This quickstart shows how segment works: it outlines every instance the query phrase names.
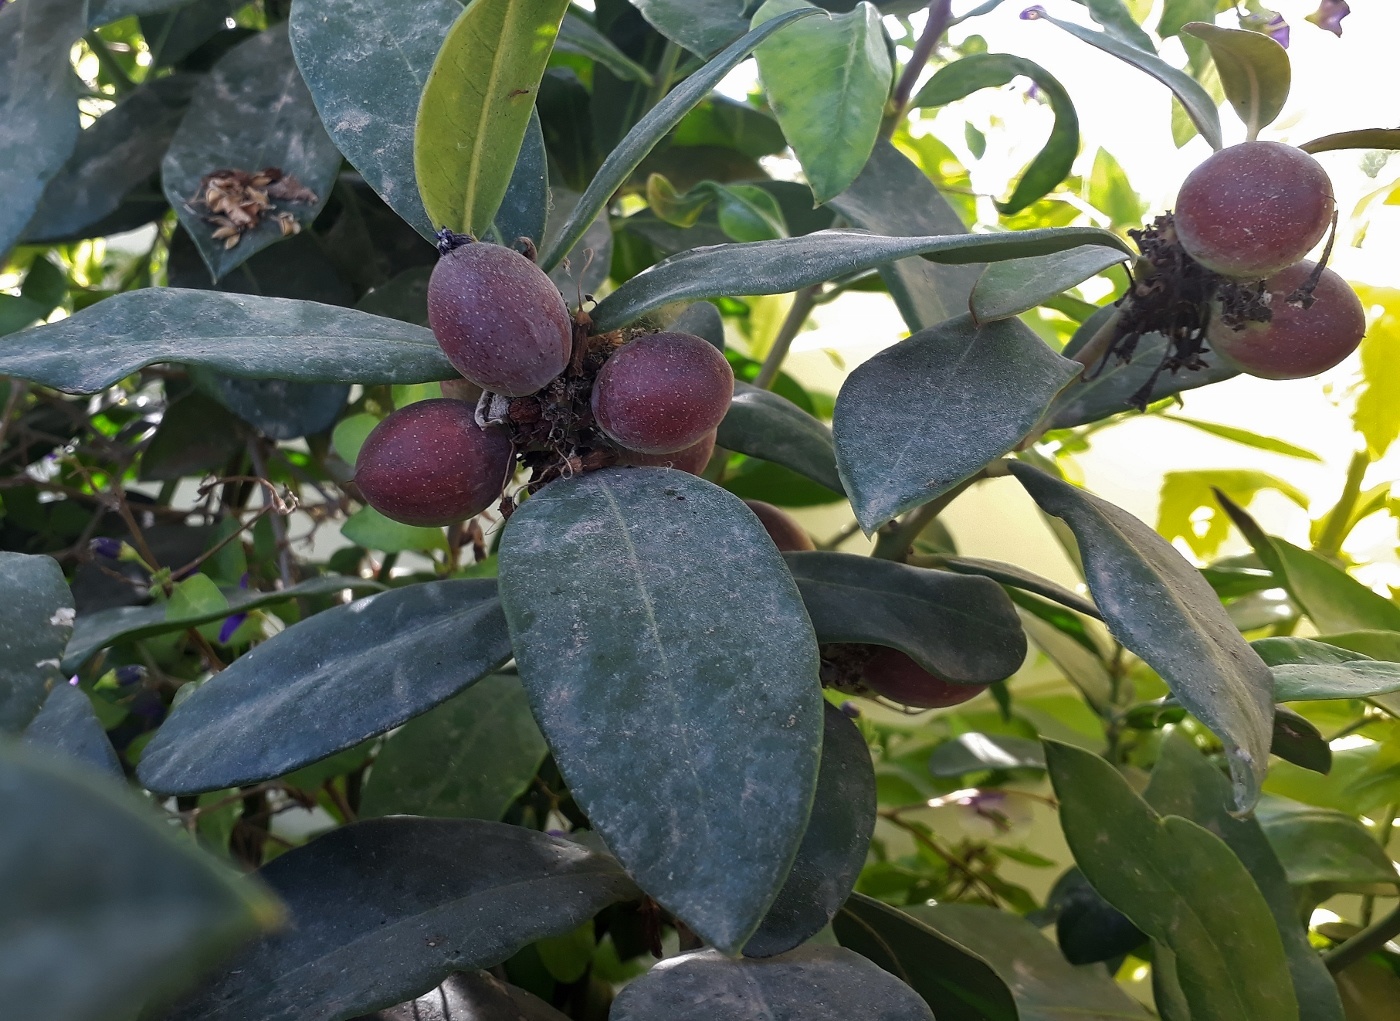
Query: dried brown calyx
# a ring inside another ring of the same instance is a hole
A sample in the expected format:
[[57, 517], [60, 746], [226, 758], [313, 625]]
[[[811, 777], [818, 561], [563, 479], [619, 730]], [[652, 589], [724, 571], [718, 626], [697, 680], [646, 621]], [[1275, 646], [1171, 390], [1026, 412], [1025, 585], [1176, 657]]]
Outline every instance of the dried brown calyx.
[[278, 203], [314, 204], [318, 199], [317, 195], [300, 183], [296, 177], [276, 167], [268, 167], [255, 172], [236, 169], [220, 169], [205, 175], [201, 180], [198, 192], [186, 205], [213, 227], [211, 238], [224, 241], [224, 249], [233, 249], [243, 237], [268, 218], [275, 219], [285, 237], [298, 233], [302, 225], [292, 213], [278, 207]]

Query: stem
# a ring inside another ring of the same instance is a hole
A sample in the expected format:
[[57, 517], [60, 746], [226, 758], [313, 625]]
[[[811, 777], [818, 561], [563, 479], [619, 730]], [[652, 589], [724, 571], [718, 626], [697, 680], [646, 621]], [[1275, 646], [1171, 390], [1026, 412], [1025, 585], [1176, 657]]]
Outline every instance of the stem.
[[822, 550], [834, 550], [848, 539], [860, 531], [859, 523], [853, 521], [843, 528], [829, 539], [819, 544], [818, 548]]
[[1393, 938], [1400, 935], [1400, 906], [1387, 915], [1323, 955], [1324, 962], [1329, 971], [1336, 974], [1382, 947]]
[[1353, 516], [1366, 472], [1370, 465], [1369, 453], [1360, 450], [1354, 454], [1349, 466], [1342, 494], [1334, 508], [1328, 513], [1322, 532], [1313, 548], [1315, 552], [1325, 557], [1336, 558], [1353, 524]]
[[127, 94], [135, 88], [135, 84], [124, 71], [105, 41], [95, 32], [88, 32], [83, 39], [95, 56], [102, 70], [107, 73], [118, 95]]
[[681, 47], [675, 42], [668, 40], [663, 51], [655, 72], [652, 86], [648, 94], [645, 109], [648, 111], [656, 106], [667, 95], [681, 55]]
[[797, 291], [793, 303], [778, 332], [753, 383], [761, 389], [768, 389], [776, 378], [795, 338], [800, 331], [813, 308], [821, 285], [812, 285]]
[[879, 530], [875, 548], [871, 555], [877, 558], [904, 562], [915, 540], [929, 524], [959, 496], [978, 481], [991, 476], [995, 472], [994, 466], [989, 466], [938, 497], [908, 513], [904, 518], [886, 525]]
[[[1392, 833], [1399, 806], [1395, 803], [1390, 803], [1379, 822], [1374, 836], [1383, 851], [1388, 851], [1389, 839]], [[1374, 894], [1368, 894], [1362, 897], [1362, 927], [1372, 925], [1375, 898]]]
[[[269, 522], [278, 551], [278, 560], [279, 574], [284, 587], [289, 588], [295, 585], [295, 579], [292, 567], [290, 550], [285, 522], [274, 509], [269, 516]], [[272, 508], [274, 504], [270, 490], [272, 485], [268, 477], [267, 465], [256, 438], [249, 441], [247, 448], [255, 475], [261, 480], [269, 480], [262, 494], [265, 508]]]
[[3, 449], [11, 421], [28, 392], [28, 384], [8, 376], [9, 390], [3, 410], [0, 410], [0, 449]]
[[887, 140], [905, 115], [917, 80], [931, 57], [936, 46], [947, 30], [951, 17], [951, 0], [929, 0], [926, 26], [896, 86], [892, 101], [893, 112], [882, 127], [881, 136]]

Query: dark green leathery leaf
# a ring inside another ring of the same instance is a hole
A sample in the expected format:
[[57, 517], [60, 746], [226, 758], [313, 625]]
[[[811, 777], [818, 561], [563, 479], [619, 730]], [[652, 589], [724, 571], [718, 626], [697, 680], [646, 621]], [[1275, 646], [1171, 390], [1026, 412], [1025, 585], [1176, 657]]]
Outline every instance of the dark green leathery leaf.
[[74, 614], [72, 597], [58, 563], [50, 557], [0, 551], [0, 733], [21, 731], [38, 715], [49, 691], [66, 680], [60, 671], [60, 658], [73, 630]]
[[575, 798], [608, 845], [647, 891], [710, 943], [732, 953], [743, 947], [783, 883], [805, 829], [816, 781], [822, 716], [816, 639], [795, 585], [766, 532], [737, 498], [694, 476], [665, 468], [603, 470], [549, 484], [513, 514], [500, 545], [501, 594], [516, 658], [539, 723]]

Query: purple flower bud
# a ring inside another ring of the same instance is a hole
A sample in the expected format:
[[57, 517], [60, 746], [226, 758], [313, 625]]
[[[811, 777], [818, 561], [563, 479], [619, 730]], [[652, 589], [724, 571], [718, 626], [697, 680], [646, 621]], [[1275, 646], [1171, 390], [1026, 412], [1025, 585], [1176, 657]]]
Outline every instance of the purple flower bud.
[[1345, 0], [1321, 0], [1319, 7], [1313, 14], [1306, 16], [1306, 20], [1327, 31], [1331, 32], [1340, 37], [1342, 33], [1341, 21], [1351, 13], [1349, 5]]
[[1240, 15], [1240, 27], [1268, 35], [1286, 49], [1290, 43], [1290, 28], [1280, 13], [1262, 7], [1253, 12]]
[[1020, 15], [1020, 20], [1037, 20], [1047, 15], [1043, 7], [1037, 5], [1023, 10]]
[[139, 665], [124, 665], [115, 670], [115, 679], [117, 684], [124, 687], [140, 682], [145, 676], [145, 668]]
[[561, 839], [568, 838], [569, 834], [563, 830], [555, 829], [552, 829], [545, 831], [548, 836]]
[[247, 619], [248, 613], [239, 613], [226, 618], [220, 630], [218, 637], [219, 644], [224, 645], [228, 644], [238, 629]]
[[118, 539], [107, 537], [99, 537], [91, 540], [89, 546], [90, 551], [93, 555], [108, 559], [115, 560], [120, 558], [124, 544]]
[[839, 707], [839, 711], [848, 718], [855, 719], [861, 717], [861, 707], [851, 700], [845, 700]]

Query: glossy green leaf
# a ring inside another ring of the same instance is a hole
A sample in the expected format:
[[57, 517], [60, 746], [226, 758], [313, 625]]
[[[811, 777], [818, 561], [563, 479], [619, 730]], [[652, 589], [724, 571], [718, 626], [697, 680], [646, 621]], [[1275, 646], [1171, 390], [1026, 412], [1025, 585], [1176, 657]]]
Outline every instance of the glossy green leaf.
[[744, 12], [751, 5], [745, 0], [635, 0], [634, 4], [650, 24], [665, 37], [702, 57], [707, 57], [744, 35], [750, 26]]
[[500, 545], [501, 596], [520, 672], [538, 721], [579, 806], [642, 887], [710, 944], [734, 953], [751, 937], [785, 878], [805, 829], [816, 782], [822, 722], [817, 645], [799, 593], [765, 530], [737, 498], [688, 473], [659, 469], [607, 469], [551, 484], [530, 498], [511, 518]]
[[843, 492], [837, 471], [831, 429], [778, 394], [742, 383], [737, 383], [729, 411], [719, 427], [717, 442], [720, 447], [787, 467], [837, 493]]
[[1045, 770], [1045, 760], [1040, 741], [1010, 735], [969, 732], [957, 736], [938, 745], [928, 759], [928, 769], [931, 775], [941, 778], [956, 778], [972, 772], [1021, 769]]
[[[574, 53], [592, 59], [624, 81], [636, 81], [648, 86], [652, 85], [653, 79], [651, 72], [630, 58], [609, 39], [581, 16], [576, 8], [571, 8], [566, 14], [561, 25], [555, 47], [556, 52]], [[740, 23], [740, 35], [744, 26]]]
[[1277, 701], [1301, 701], [1363, 698], [1400, 691], [1400, 664], [1376, 660], [1362, 654], [1317, 641], [1290, 637], [1260, 639], [1251, 644], [1272, 670], [1274, 678], [1274, 696]]
[[452, 974], [441, 985], [414, 999], [357, 1020], [362, 1021], [499, 1021], [569, 1021], [568, 1017], [529, 992], [501, 981], [486, 971]]
[[1164, 0], [1163, 9], [1157, 27], [1157, 33], [1163, 40], [1179, 35], [1185, 24], [1195, 21], [1213, 21], [1219, 5], [1217, 0]]
[[[847, 190], [827, 204], [860, 228], [885, 236], [921, 236], [966, 234], [966, 226], [924, 172], [887, 141], [878, 141], [864, 170]], [[933, 326], [966, 310], [972, 288], [982, 269], [979, 265], [940, 265], [915, 256], [877, 267], [909, 329], [914, 332]]]
[[277, 858], [257, 874], [285, 901], [290, 917], [288, 928], [253, 945], [171, 1015], [171, 1021], [337, 1021], [416, 997], [454, 972], [495, 966], [539, 938], [568, 932], [610, 904], [639, 894], [615, 860], [566, 840], [523, 828], [485, 821], [393, 818], [364, 822], [337, 830]]
[[1283, 570], [1282, 582], [1318, 628], [1325, 633], [1358, 630], [1400, 630], [1400, 607], [1350, 576], [1342, 569], [1314, 552], [1302, 549], [1280, 538], [1271, 539]]
[[240, 376], [314, 382], [411, 383], [453, 378], [456, 373], [427, 329], [357, 311], [302, 301], [173, 288], [147, 288], [120, 294], [89, 307], [64, 320], [27, 331], [0, 346], [0, 372], [72, 393], [95, 393], [148, 365], [166, 362], [202, 365]]
[[825, 928], [850, 895], [866, 859], [876, 820], [876, 782], [870, 751], [859, 728], [835, 706], [827, 703], [824, 708], [823, 744], [815, 798], [809, 822], [788, 877], [759, 928], [744, 946], [744, 955], [752, 958], [771, 957], [795, 949]]
[[21, 296], [0, 293], [0, 336], [4, 336], [18, 331], [35, 323], [48, 315], [41, 304]]
[[480, 237], [490, 229], [506, 193], [532, 113], [541, 78], [569, 0], [475, 0], [456, 20], [439, 51], [421, 95], [414, 130], [414, 164], [421, 197], [432, 224]]
[[1298, 147], [1311, 154], [1346, 149], [1376, 149], [1389, 150], [1400, 149], [1400, 129], [1375, 128], [1346, 131], [1329, 134], [1302, 144]]
[[1234, 818], [1228, 813], [1229, 785], [1225, 777], [1203, 757], [1186, 736], [1178, 732], [1163, 742], [1159, 758], [1143, 797], [1156, 813], [1185, 817], [1222, 838], [1249, 872], [1272, 913], [1284, 949], [1301, 1016], [1309, 1021], [1342, 1021], [1342, 1009], [1333, 980], [1308, 939], [1306, 926], [1300, 922], [1290, 881], [1266, 828], [1260, 828], [1265, 815], [1262, 801], [1257, 818]]
[[[1077, 867], [1070, 867], [1056, 882], [1047, 899], [1047, 910], [1055, 910], [1055, 938], [1064, 959], [1075, 966], [1109, 961], [1139, 949], [1147, 942], [1147, 937], [1120, 912], [1106, 901], [1089, 883]], [[1154, 947], [1153, 953], [1170, 954], [1164, 947]]]
[[[719, 309], [711, 301], [697, 301], [686, 306], [669, 327], [673, 330], [699, 336], [721, 351], [726, 349], [724, 321]], [[735, 425], [739, 424], [747, 413], [767, 405], [766, 399], [758, 398], [754, 400], [740, 402], [745, 408], [736, 416]], [[736, 382], [735, 394], [736, 398], [742, 390], [745, 394], [769, 393]], [[830, 457], [834, 477], [834, 452]], [[725, 418], [735, 414], [733, 406]], [[829, 447], [829, 430], [827, 430], [827, 443]]]
[[59, 662], [74, 627], [73, 600], [59, 565], [50, 557], [0, 551], [0, 733], [21, 731], [36, 717], [51, 689], [65, 682]]
[[301, 597], [333, 595], [347, 590], [366, 591], [380, 588], [379, 583], [362, 579], [332, 575], [313, 578], [284, 590], [267, 591], [226, 589], [221, 603], [204, 607], [158, 603], [147, 606], [119, 606], [80, 615], [74, 623], [72, 635], [63, 654], [62, 666], [66, 673], [76, 672], [96, 653], [111, 646], [152, 636], [180, 631], [218, 620], [232, 613], [246, 612]]
[[861, 894], [853, 894], [833, 921], [834, 931], [841, 945], [864, 956], [912, 987], [932, 1009], [939, 1021], [1018, 1021], [1019, 1015], [1011, 991], [991, 966], [974, 952], [904, 912]]
[[1078, 117], [1071, 99], [1061, 83], [1039, 65], [1025, 58], [1005, 53], [974, 53], [941, 67], [915, 96], [912, 105], [921, 108], [938, 107], [964, 98], [984, 88], [997, 88], [1007, 85], [1018, 76], [1030, 77], [1046, 98], [1054, 114], [1054, 122], [1049, 138], [1022, 174], [1008, 201], [996, 203], [1001, 213], [1014, 215], [1050, 192], [1069, 175], [1080, 144]]
[[1337, 810], [1306, 805], [1283, 798], [1270, 796], [1261, 800], [1257, 813], [1259, 823], [1287, 873], [1287, 882], [1296, 886], [1325, 883], [1356, 888], [1379, 884], [1394, 885], [1400, 882], [1390, 857], [1357, 819]]
[[365, 817], [396, 815], [442, 816], [499, 820], [509, 806], [529, 785], [547, 754], [545, 741], [532, 717], [527, 699], [517, 677], [495, 675], [485, 678], [433, 710], [410, 721], [385, 741], [364, 789], [360, 813]]
[[1218, 111], [1215, 103], [1201, 85], [1190, 76], [1152, 53], [1108, 33], [1098, 32], [1070, 22], [1051, 17], [1040, 7], [1034, 6], [1022, 13], [1022, 18], [1048, 21], [1082, 41], [1120, 59], [1146, 73], [1168, 87], [1180, 102], [1202, 136], [1215, 150], [1223, 147]]
[[[1195, 1020], [1213, 1021], [1295, 1021], [1299, 1016], [1284, 949], [1269, 907], [1245, 867], [1219, 836], [1180, 815], [1161, 816], [1137, 795], [1114, 767], [1094, 754], [1059, 742], [1045, 741], [1047, 760], [1060, 808], [1061, 825], [1077, 863], [1096, 889], [1155, 941], [1174, 953], [1178, 981]], [[1241, 931], [1250, 933], [1248, 941], [1236, 938]]]
[[[804, 171], [818, 204], [844, 191], [862, 170], [873, 148], [890, 91], [893, 69], [879, 12], [870, 4], [859, 4], [847, 13], [807, 20], [758, 48], [755, 54], [767, 99]], [[786, 12], [813, 8], [806, 0], [767, 0], [752, 17], [755, 27]]]
[[1332, 754], [1329, 744], [1315, 724], [1297, 712], [1281, 705], [1276, 707], [1273, 723], [1270, 751], [1273, 755], [1306, 769], [1322, 774], [1330, 772], [1332, 765]]
[[[570, 308], [581, 305], [585, 297], [602, 287], [610, 272], [614, 240], [608, 211], [605, 207], [600, 210], [570, 251], [549, 271], [549, 275], [564, 296]], [[577, 206], [580, 195], [561, 187], [551, 187], [550, 192], [552, 203], [547, 221], [544, 248], [549, 246]]]
[[1114, 250], [1095, 245], [1054, 254], [992, 263], [982, 274], [972, 292], [969, 308], [975, 322], [984, 323], [1012, 317], [1028, 311], [1110, 267], [1124, 261], [1127, 256]]
[[538, 114], [532, 109], [523, 140], [505, 192], [488, 235], [498, 238], [502, 244], [514, 246], [520, 238], [527, 238], [537, 246], [543, 242], [550, 197], [548, 183], [548, 157]]
[[427, 307], [427, 288], [431, 275], [430, 267], [415, 267], [403, 271], [385, 283], [373, 288], [364, 295], [356, 305], [358, 309], [375, 315], [399, 320], [424, 327], [428, 326]]
[[371, 507], [366, 506], [352, 514], [341, 527], [341, 535], [353, 544], [373, 550], [389, 553], [446, 549], [446, 540], [442, 527], [413, 526], [393, 520]]
[[23, 234], [28, 242], [77, 236], [118, 211], [126, 195], [155, 175], [184, 115], [197, 80], [194, 76], [179, 73], [143, 84], [82, 132], [68, 161], [47, 183], [41, 200]]
[[[1050, 429], [1068, 428], [1093, 422], [1137, 408], [1133, 400], [1160, 366], [1167, 351], [1166, 340], [1157, 333], [1141, 338], [1131, 360], [1126, 363], [1113, 362], [1102, 368], [1094, 367], [1087, 375], [1064, 390], [1052, 406], [1047, 421]], [[1172, 395], [1232, 378], [1240, 373], [1217, 359], [1211, 359], [1211, 364], [1203, 369], [1159, 374], [1147, 399], [1151, 403]]]
[[1198, 420], [1179, 415], [1165, 415], [1165, 420], [1182, 424], [1214, 436], [1257, 449], [1301, 459], [1322, 462], [1323, 458], [1314, 452], [1275, 437], [1266, 436], [1233, 426]]
[[314, 615], [262, 643], [192, 693], [175, 709], [144, 750], [138, 774], [146, 788], [169, 795], [224, 789], [277, 777], [390, 729], [444, 701], [500, 666], [510, 656], [510, 645], [492, 579], [424, 583], [390, 591]]
[[1009, 469], [1043, 510], [1066, 521], [1076, 537], [1091, 592], [1113, 637], [1157, 671], [1181, 703], [1218, 735], [1225, 747], [1234, 783], [1234, 804], [1239, 811], [1247, 811], [1256, 800], [1265, 774], [1273, 717], [1272, 679], [1267, 668], [1236, 630], [1210, 586], [1178, 552], [1137, 518], [1118, 507], [1022, 463], [1013, 462]]
[[565, 221], [541, 254], [539, 264], [547, 271], [552, 269], [576, 244], [616, 192], [660, 141], [763, 41], [793, 22], [817, 13], [816, 9], [797, 11], [765, 23], [736, 40], [673, 90], [642, 117], [605, 159]]
[[1091, 601], [1049, 580], [1016, 565], [979, 558], [955, 556], [939, 556], [935, 565], [961, 574], [978, 575], [990, 578], [1004, 585], [1030, 592], [1092, 617], [1099, 618], [1098, 610]]
[[854, 230], [828, 230], [791, 238], [740, 244], [717, 245], [681, 252], [633, 277], [604, 299], [592, 315], [599, 330], [617, 329], [670, 302], [737, 294], [752, 295], [785, 293], [917, 254], [939, 263], [962, 264], [1053, 253], [1091, 243], [1122, 250], [1125, 242], [1101, 228], [1070, 227], [983, 234], [942, 235], [919, 237], [887, 237]]
[[303, 228], [309, 226], [323, 207], [341, 164], [342, 156], [322, 125], [314, 103], [295, 64], [285, 24], [255, 35], [226, 53], [196, 89], [187, 114], [171, 142], [161, 167], [165, 196], [196, 243], [213, 279], [217, 280], [257, 252], [283, 239], [284, 232], [275, 215], [266, 215], [231, 248], [212, 236], [216, 226], [206, 221], [209, 211], [194, 201], [202, 197], [202, 178], [223, 168], [253, 172], [275, 166], [315, 194], [314, 201], [273, 201], [278, 212], [292, 215]]
[[291, 6], [290, 35], [297, 62], [328, 133], [345, 156], [389, 206], [426, 237], [432, 237], [434, 229], [420, 199], [414, 167], [414, 124], [424, 86], [450, 28], [462, 13], [462, 5], [454, 0], [432, 0], [411, 4], [362, 4], [352, 0], [300, 0]]
[[838, 468], [861, 526], [867, 534], [904, 511], [946, 493], [1013, 448], [1036, 426], [1056, 394], [1079, 373], [1080, 365], [1056, 354], [1018, 320], [1005, 320], [978, 327], [966, 313], [906, 339], [863, 363], [847, 378], [837, 398], [834, 425]]
[[831, 552], [806, 552], [784, 554], [821, 643], [845, 642], [883, 645], [901, 650], [935, 675], [955, 683], [985, 684], [1007, 677], [1020, 667], [1026, 653], [1026, 640], [1013, 606], [1000, 586], [984, 578], [912, 567], [889, 560]]
[[0, 830], [0, 992], [10, 1017], [68, 1021], [131, 1017], [145, 1001], [160, 1004], [186, 987], [206, 967], [252, 935], [278, 923], [279, 909], [256, 883], [238, 880], [178, 838], [170, 825], [115, 783], [48, 755], [0, 743], [0, 813], [11, 822]]
[[79, 83], [69, 60], [69, 49], [85, 31], [86, 0], [50, 0], [38, 3], [12, 3], [0, 8], [0, 110], [0, 193], [5, 196], [0, 208], [0, 258], [16, 243], [39, 204], [47, 182], [61, 170], [78, 141], [80, 130], [77, 102]]
[[858, 954], [840, 947], [810, 946], [772, 958], [731, 960], [710, 949], [667, 960], [624, 988], [611, 1009], [609, 1021], [748, 1021], [760, 1017], [768, 1021], [846, 1021], [857, 1017], [865, 1021], [933, 1021], [934, 1016], [916, 992]]
[[1151, 1014], [1129, 996], [1101, 967], [1069, 965], [1058, 949], [1028, 921], [1012, 913], [972, 904], [945, 903], [907, 907], [908, 913], [941, 934], [958, 942], [984, 958], [1006, 983], [1017, 1005], [1020, 1021], [1145, 1021]]
[[1202, 22], [1183, 25], [1182, 32], [1204, 42], [1212, 57], [1227, 99], [1245, 125], [1249, 139], [1257, 138], [1258, 132], [1276, 120], [1288, 97], [1291, 81], [1291, 67], [1287, 51], [1268, 34], [1240, 29], [1229, 29]]
[[23, 740], [26, 744], [66, 755], [74, 761], [119, 780], [125, 777], [114, 749], [95, 713], [91, 700], [84, 691], [70, 684], [60, 683], [48, 695], [40, 711], [24, 731]]

